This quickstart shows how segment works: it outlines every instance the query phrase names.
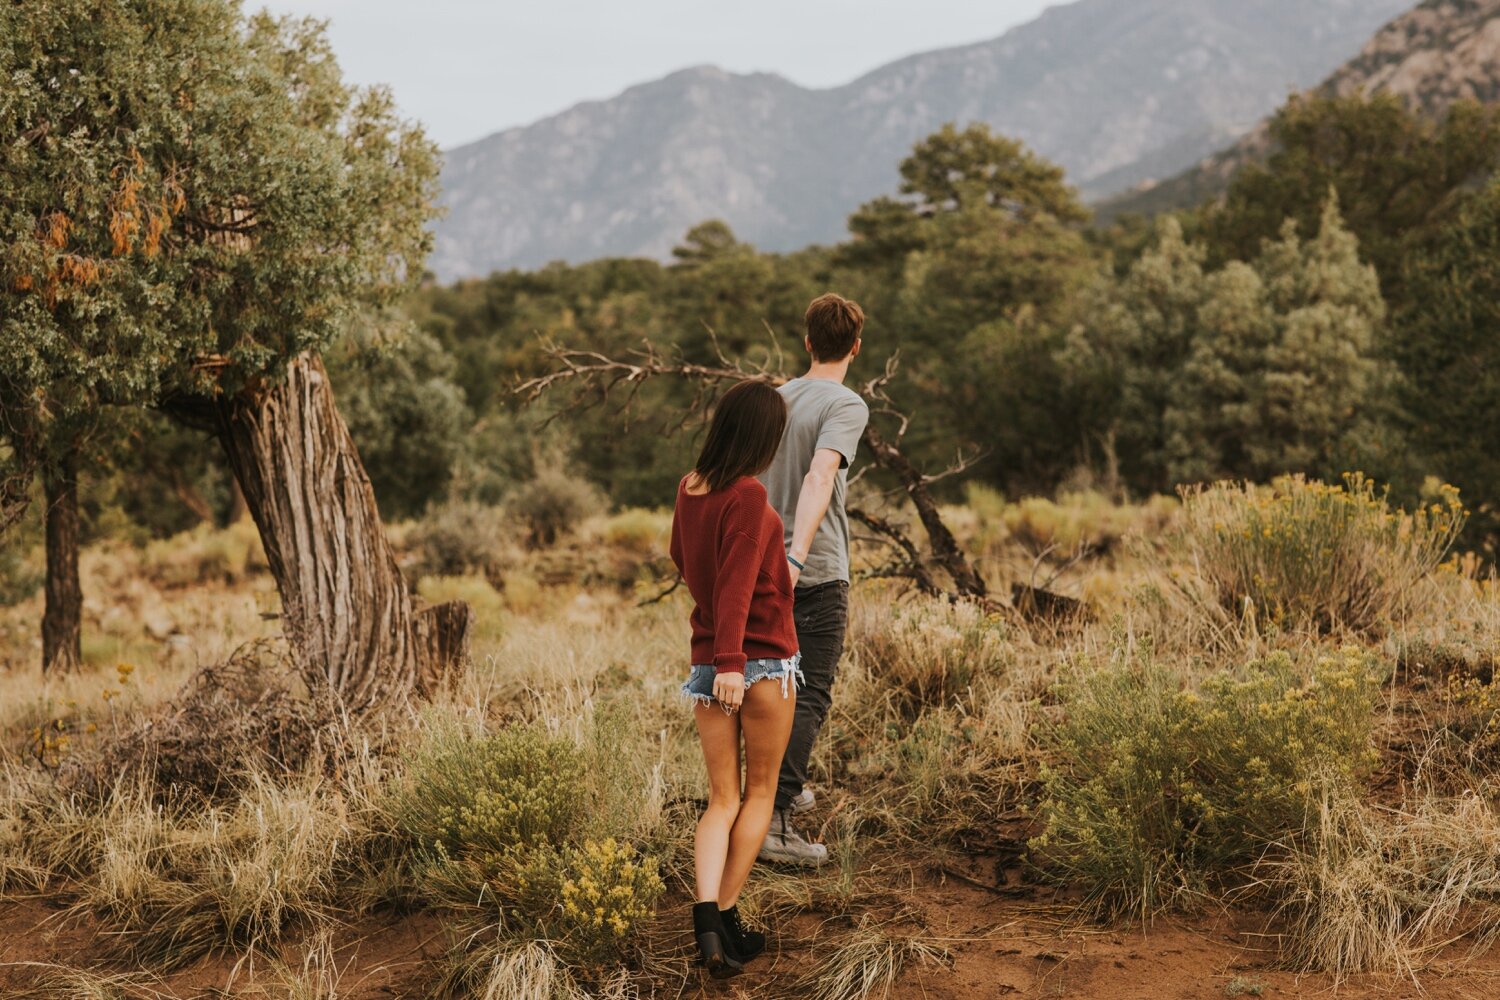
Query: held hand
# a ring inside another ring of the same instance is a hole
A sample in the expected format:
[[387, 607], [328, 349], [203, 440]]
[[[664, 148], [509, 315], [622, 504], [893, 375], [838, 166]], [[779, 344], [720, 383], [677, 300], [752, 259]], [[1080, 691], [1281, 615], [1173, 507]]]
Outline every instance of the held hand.
[[797, 584], [804, 565], [804, 560], [794, 556], [789, 552], [787, 556], [787, 560], [788, 568], [792, 589], [795, 590]]
[[743, 702], [745, 686], [743, 673], [735, 672], [725, 672], [716, 675], [713, 686], [713, 696], [727, 711], [737, 711]]

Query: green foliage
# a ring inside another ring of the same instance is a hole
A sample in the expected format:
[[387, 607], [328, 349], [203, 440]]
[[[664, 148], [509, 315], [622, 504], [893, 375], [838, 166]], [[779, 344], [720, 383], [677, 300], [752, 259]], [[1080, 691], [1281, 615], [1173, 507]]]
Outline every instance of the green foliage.
[[[11, 493], [11, 470], [83, 462], [93, 483], [157, 480], [187, 506], [190, 518], [156, 517], [163, 505], [135, 502], [160, 535], [215, 515], [217, 505], [202, 485], [224, 486], [222, 471], [203, 459], [204, 436], [155, 434], [129, 412], [153, 406], [209, 426], [220, 399], [334, 337], [358, 300], [389, 301], [411, 286], [426, 250], [437, 174], [436, 150], [416, 127], [399, 121], [388, 93], [345, 88], [319, 23], [245, 16], [232, 0], [164, 0], [160, 3], [50, 1], [0, 9], [0, 150], [0, 405], [8, 447], [0, 478]], [[138, 448], [130, 433], [154, 437], [161, 447]], [[108, 475], [112, 451], [124, 456], [118, 478]], [[126, 517], [95, 519], [123, 534]], [[52, 555], [77, 560], [66, 545]]]
[[665, 887], [657, 872], [657, 859], [642, 856], [633, 848], [610, 837], [600, 840], [585, 840], [581, 846], [535, 850], [522, 855], [504, 877], [515, 905], [508, 914], [522, 932], [551, 941], [560, 953], [579, 965], [597, 966], [620, 957], [622, 947], [653, 913]]
[[1075, 459], [1081, 428], [1069, 418], [1054, 357], [1075, 299], [1094, 278], [1098, 257], [1077, 224], [1088, 216], [1058, 169], [1016, 143], [976, 124], [961, 132], [950, 125], [918, 144], [901, 166], [902, 191], [913, 200], [878, 199], [862, 207], [849, 221], [854, 240], [836, 250], [834, 261], [853, 270], [849, 290], [862, 302], [870, 319], [866, 332], [867, 350], [901, 349], [906, 376], [892, 388], [898, 403], [922, 416], [905, 444], [920, 460], [945, 461], [959, 445], [984, 449], [992, 477], [1009, 487], [1041, 489], [1051, 485]]
[[551, 545], [563, 534], [573, 531], [587, 517], [605, 512], [608, 502], [594, 486], [563, 468], [561, 456], [554, 456], [553, 460], [542, 465], [533, 479], [517, 488], [507, 501], [507, 510], [527, 527], [531, 544], [541, 546]]
[[1343, 486], [1283, 476], [1269, 488], [1224, 483], [1185, 494], [1182, 513], [1168, 540], [1174, 565], [1194, 567], [1191, 575], [1176, 577], [1186, 589], [1202, 585], [1225, 612], [1275, 625], [1313, 624], [1324, 629], [1342, 628], [1366, 631], [1403, 619], [1410, 609], [1412, 587], [1443, 560], [1467, 518], [1456, 490], [1445, 486], [1441, 499], [1408, 513], [1391, 505], [1387, 495], [1359, 473], [1346, 475]]
[[1376, 333], [1386, 313], [1373, 270], [1360, 262], [1356, 242], [1341, 222], [1336, 201], [1328, 199], [1314, 239], [1302, 240], [1289, 220], [1251, 263], [1232, 262], [1218, 271], [1205, 271], [1206, 249], [1185, 241], [1176, 219], [1166, 219], [1158, 245], [1142, 257], [1118, 285], [1103, 284], [1091, 319], [1077, 331], [1059, 357], [1077, 391], [1095, 411], [1090, 418], [1112, 436], [1126, 480], [1141, 489], [1164, 490], [1177, 483], [1229, 477], [1264, 480], [1288, 471], [1331, 476], [1366, 459], [1393, 463], [1392, 448], [1380, 454], [1380, 416], [1390, 409], [1393, 373], [1376, 355]]
[[[414, 861], [413, 874], [423, 898], [454, 911], [472, 941], [491, 934], [503, 940], [546, 940], [564, 960], [591, 969], [621, 958], [642, 923], [651, 917], [664, 888], [656, 860], [610, 834], [585, 836], [586, 829], [621, 820], [633, 791], [622, 768], [630, 768], [629, 755], [618, 752], [624, 716], [606, 711], [585, 749], [532, 723], [488, 733], [449, 723], [434, 728], [407, 758], [407, 774], [392, 809], [402, 832], [423, 848]], [[463, 957], [454, 976], [465, 983], [479, 971], [488, 954], [482, 949]]]
[[8, 81], [0, 96], [0, 142], [7, 164], [0, 183], [0, 380], [12, 443], [67, 452], [94, 426], [102, 405], [200, 407], [336, 337], [357, 300], [387, 300], [411, 287], [429, 244], [438, 165], [436, 150], [416, 126], [398, 120], [389, 94], [344, 86], [319, 22], [244, 15], [232, 0], [168, 0], [146, 6], [126, 0], [50, 0], [0, 9], [0, 60]]
[[412, 556], [416, 575], [456, 576], [475, 572], [496, 581], [516, 559], [516, 529], [500, 508], [468, 501], [454, 501], [433, 508], [406, 532], [405, 547]]
[[406, 757], [406, 776], [393, 807], [400, 829], [422, 847], [452, 856], [500, 855], [530, 846], [564, 843], [581, 820], [586, 803], [580, 793], [585, 774], [577, 746], [534, 725], [514, 725], [489, 733], [449, 723], [434, 727]]
[[1063, 170], [1030, 152], [1022, 143], [993, 133], [985, 123], [972, 123], [961, 131], [951, 122], [916, 144], [911, 155], [901, 164], [901, 193], [920, 197], [920, 207], [932, 210], [954, 210], [978, 201], [1020, 216], [1047, 214], [1062, 222], [1085, 222], [1090, 215], [1079, 201], [1076, 192], [1065, 183]]
[[1301, 668], [1284, 652], [1208, 678], [1194, 692], [1147, 653], [1106, 665], [1081, 663], [1074, 679], [1058, 689], [1065, 718], [1043, 734], [1053, 758], [1042, 772], [1044, 833], [1033, 841], [1059, 874], [1086, 887], [1100, 907], [1146, 914], [1176, 904], [1257, 857], [1272, 842], [1299, 829], [1318, 782], [1356, 782], [1372, 763], [1369, 740], [1372, 712], [1381, 679], [1377, 662], [1362, 650], [1348, 648]]
[[37, 592], [44, 582], [44, 570], [16, 545], [0, 545], [0, 603], [14, 604], [27, 599]]
[[377, 337], [366, 331], [376, 323], [372, 318], [361, 323], [347, 341], [345, 349], [325, 351], [325, 360], [334, 385], [340, 410], [357, 445], [383, 516], [390, 518], [412, 517], [446, 496], [463, 455], [472, 418], [460, 389], [452, 381], [454, 363], [435, 339], [412, 328], [388, 337]]
[[1294, 97], [1271, 119], [1270, 140], [1275, 150], [1264, 164], [1249, 164], [1234, 178], [1222, 209], [1210, 212], [1206, 222], [1209, 243], [1228, 258], [1248, 259], [1291, 218], [1305, 231], [1313, 231], [1327, 191], [1336, 190], [1349, 228], [1357, 236], [1366, 258], [1376, 266], [1389, 294], [1398, 283], [1406, 249], [1443, 224], [1459, 191], [1468, 183], [1492, 170], [1500, 153], [1500, 122], [1491, 110], [1471, 101], [1458, 101], [1439, 118], [1408, 110], [1395, 94], [1328, 98]]
[[1467, 200], [1455, 221], [1409, 259], [1405, 276], [1408, 300], [1397, 316], [1397, 333], [1390, 338], [1390, 348], [1404, 375], [1402, 399], [1412, 418], [1411, 436], [1429, 463], [1427, 471], [1459, 486], [1465, 495], [1482, 499], [1476, 507], [1476, 526], [1492, 553], [1500, 546], [1500, 453], [1492, 444], [1500, 438], [1500, 337], [1500, 300], [1495, 293], [1500, 286], [1500, 181], [1494, 181]]

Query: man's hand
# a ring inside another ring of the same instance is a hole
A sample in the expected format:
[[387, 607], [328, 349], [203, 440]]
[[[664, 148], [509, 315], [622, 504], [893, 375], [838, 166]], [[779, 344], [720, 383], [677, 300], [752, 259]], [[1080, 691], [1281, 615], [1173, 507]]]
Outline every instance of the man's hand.
[[738, 710], [743, 702], [745, 686], [745, 681], [743, 673], [737, 672], [725, 672], [716, 674], [713, 686], [713, 696], [725, 709], [732, 712]]
[[801, 569], [794, 563], [788, 560], [788, 569], [792, 588], [794, 591], [800, 577]]

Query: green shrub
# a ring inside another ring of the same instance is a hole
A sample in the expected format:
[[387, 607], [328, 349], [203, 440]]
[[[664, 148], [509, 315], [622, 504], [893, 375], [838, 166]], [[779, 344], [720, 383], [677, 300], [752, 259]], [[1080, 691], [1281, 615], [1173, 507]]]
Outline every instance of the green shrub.
[[505, 600], [485, 577], [477, 575], [457, 576], [424, 576], [418, 582], [416, 591], [423, 600], [434, 605], [454, 600], [463, 600], [469, 604], [476, 616], [472, 639], [477, 642], [496, 642], [503, 636]]
[[478, 574], [496, 580], [518, 560], [515, 537], [516, 531], [501, 509], [473, 502], [451, 502], [432, 509], [406, 533], [405, 546], [413, 558], [413, 575], [455, 576]]
[[1107, 907], [1152, 912], [1255, 858], [1268, 844], [1301, 828], [1315, 779], [1353, 784], [1372, 762], [1369, 738], [1379, 679], [1375, 658], [1351, 647], [1320, 659], [1304, 672], [1283, 652], [1206, 679], [1197, 691], [1184, 689], [1178, 678], [1147, 656], [1084, 672], [1058, 690], [1065, 718], [1044, 736], [1053, 761], [1042, 772], [1044, 833], [1033, 842], [1069, 879], [1087, 885], [1096, 901]]
[[1405, 616], [1412, 586], [1439, 564], [1460, 531], [1467, 516], [1453, 487], [1443, 487], [1440, 500], [1408, 513], [1391, 506], [1385, 492], [1356, 472], [1340, 486], [1286, 476], [1268, 488], [1224, 483], [1184, 493], [1184, 509], [1176, 530], [1167, 536], [1174, 563], [1192, 566], [1191, 575], [1174, 577], [1191, 590], [1196, 583], [1206, 588], [1206, 598], [1228, 613], [1278, 625], [1311, 623], [1325, 630], [1342, 627], [1362, 632]]
[[525, 847], [563, 843], [578, 826], [585, 806], [583, 765], [579, 751], [571, 741], [551, 735], [537, 725], [515, 725], [490, 733], [450, 723], [435, 727], [406, 758], [406, 776], [394, 806], [400, 828], [424, 848], [456, 856], [468, 854], [501, 854]]
[[637, 555], [663, 555], [667, 552], [671, 525], [671, 514], [667, 511], [650, 510], [642, 508], [629, 508], [610, 517], [603, 525], [603, 538], [609, 545]]
[[30, 598], [44, 584], [45, 576], [42, 560], [23, 550], [20, 544], [0, 543], [0, 606], [9, 606]]
[[507, 510], [527, 526], [532, 546], [552, 545], [560, 536], [573, 530], [586, 518], [605, 511], [608, 504], [597, 488], [584, 479], [571, 475], [555, 464], [538, 469], [535, 478], [519, 487], [507, 500]]
[[992, 833], [993, 816], [1011, 804], [1018, 785], [1008, 763], [997, 756], [986, 742], [977, 721], [951, 708], [928, 709], [888, 747], [885, 775], [891, 793], [888, 802], [891, 826], [930, 847], [954, 841], [963, 842], [976, 833]]
[[150, 578], [170, 586], [187, 586], [208, 582], [234, 583], [244, 578], [252, 568], [266, 565], [259, 535], [253, 521], [247, 518], [221, 529], [205, 523], [169, 538], [152, 541], [145, 546], [141, 561], [142, 571]]

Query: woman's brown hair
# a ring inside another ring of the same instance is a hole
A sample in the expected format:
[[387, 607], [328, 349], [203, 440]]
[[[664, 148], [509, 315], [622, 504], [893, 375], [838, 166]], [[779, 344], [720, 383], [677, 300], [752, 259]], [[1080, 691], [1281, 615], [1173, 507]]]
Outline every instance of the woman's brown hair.
[[768, 468], [780, 444], [787, 418], [785, 401], [768, 382], [753, 380], [739, 383], [726, 392], [716, 408], [707, 436], [694, 468], [696, 478], [713, 492], [723, 489], [745, 476], [755, 476]]

